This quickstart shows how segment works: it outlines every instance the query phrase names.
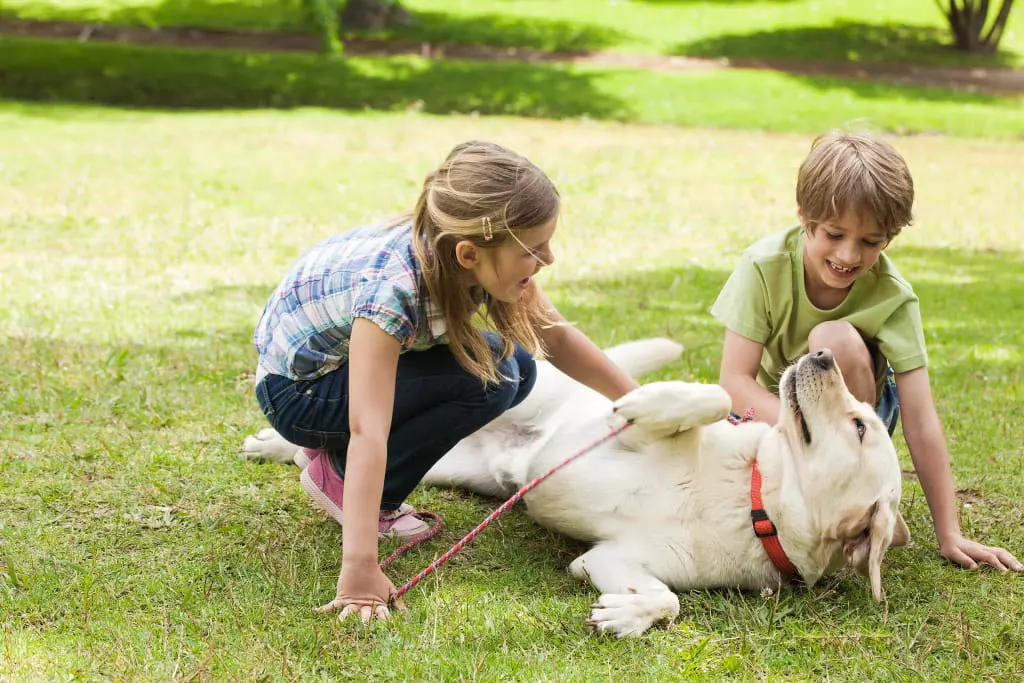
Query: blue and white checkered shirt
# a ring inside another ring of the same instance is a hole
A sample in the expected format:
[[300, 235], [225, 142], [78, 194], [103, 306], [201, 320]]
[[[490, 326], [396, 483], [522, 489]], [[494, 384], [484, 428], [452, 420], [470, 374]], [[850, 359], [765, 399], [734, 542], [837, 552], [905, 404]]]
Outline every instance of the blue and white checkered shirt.
[[400, 341], [403, 351], [425, 349], [447, 341], [445, 322], [438, 308], [430, 301], [412, 245], [412, 225], [407, 222], [390, 229], [377, 225], [365, 226], [330, 238], [311, 248], [293, 265], [267, 303], [254, 334], [254, 341], [259, 353], [257, 381], [270, 373], [298, 380], [310, 380], [323, 376], [346, 362], [353, 323], [356, 318], [366, 318]]

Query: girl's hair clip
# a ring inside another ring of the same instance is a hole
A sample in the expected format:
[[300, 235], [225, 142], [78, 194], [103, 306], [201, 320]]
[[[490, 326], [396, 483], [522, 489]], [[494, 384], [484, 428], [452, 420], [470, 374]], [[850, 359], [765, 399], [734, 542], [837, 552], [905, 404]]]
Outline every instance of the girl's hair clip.
[[481, 220], [482, 224], [482, 228], [485, 241], [489, 241], [493, 239], [493, 234], [491, 222], [491, 218], [484, 216]]

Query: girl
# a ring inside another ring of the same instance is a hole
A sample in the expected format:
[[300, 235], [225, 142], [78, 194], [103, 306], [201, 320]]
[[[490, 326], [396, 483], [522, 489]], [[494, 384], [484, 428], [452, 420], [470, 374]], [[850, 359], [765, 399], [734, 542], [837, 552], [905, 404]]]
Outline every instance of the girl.
[[[452, 446], [527, 397], [535, 378], [535, 357], [546, 356], [563, 372], [614, 400], [637, 386], [584, 335], [561, 318], [533, 279], [539, 269], [554, 262], [550, 244], [558, 218], [560, 196], [547, 176], [527, 159], [496, 144], [473, 141], [456, 146], [439, 169], [427, 177], [412, 214], [388, 225], [360, 228], [326, 240], [303, 255], [283, 279], [264, 310], [254, 336], [259, 355], [256, 398], [272, 426], [286, 439], [305, 448], [308, 461], [300, 481], [314, 502], [345, 528], [336, 598], [319, 610], [386, 619], [395, 587], [378, 566], [378, 537], [414, 538], [428, 529], [404, 500], [425, 474]], [[478, 314], [494, 331], [482, 332], [473, 320]]]

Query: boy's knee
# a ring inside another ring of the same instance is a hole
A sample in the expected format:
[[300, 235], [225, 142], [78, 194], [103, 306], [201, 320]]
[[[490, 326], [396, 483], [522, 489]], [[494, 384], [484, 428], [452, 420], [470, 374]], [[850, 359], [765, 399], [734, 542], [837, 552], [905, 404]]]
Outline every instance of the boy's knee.
[[815, 352], [827, 348], [831, 350], [836, 357], [845, 357], [851, 360], [859, 360], [870, 361], [870, 353], [866, 343], [858, 330], [849, 323], [842, 321], [829, 321], [818, 325], [813, 328], [808, 338], [809, 352]]
[[827, 348], [833, 352], [836, 361], [845, 377], [850, 381], [854, 373], [862, 373], [873, 377], [873, 360], [867, 344], [858, 330], [852, 324], [842, 321], [830, 321], [817, 325], [811, 332], [808, 339], [810, 353]]

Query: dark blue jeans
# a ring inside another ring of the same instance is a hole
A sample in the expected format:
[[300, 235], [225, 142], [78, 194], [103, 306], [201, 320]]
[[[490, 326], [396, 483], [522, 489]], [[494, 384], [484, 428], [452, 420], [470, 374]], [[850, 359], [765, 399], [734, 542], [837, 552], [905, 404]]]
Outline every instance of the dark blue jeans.
[[[536, 363], [527, 351], [517, 346], [512, 358], [497, 361], [499, 374], [505, 378], [500, 383], [487, 385], [459, 365], [448, 346], [440, 345], [424, 351], [404, 353], [399, 357], [391, 429], [387, 446], [387, 460], [381, 508], [387, 510], [397, 509], [434, 464], [457, 443], [525, 399], [536, 381]], [[343, 477], [349, 442], [349, 366], [345, 364], [317, 380], [306, 381], [271, 375], [264, 377], [256, 387], [257, 400], [272, 427], [288, 440], [302, 447], [326, 450], [334, 469]], [[496, 335], [488, 332], [488, 340], [497, 359], [501, 347]]]

